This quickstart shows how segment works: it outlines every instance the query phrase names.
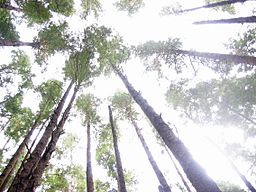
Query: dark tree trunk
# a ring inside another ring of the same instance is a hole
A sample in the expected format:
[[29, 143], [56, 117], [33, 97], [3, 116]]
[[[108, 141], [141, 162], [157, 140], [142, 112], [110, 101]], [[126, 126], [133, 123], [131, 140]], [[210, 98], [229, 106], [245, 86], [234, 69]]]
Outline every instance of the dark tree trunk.
[[27, 182], [26, 188], [22, 191], [19, 188], [19, 192], [29, 192], [35, 191], [36, 188], [40, 185], [41, 179], [43, 175], [45, 169], [49, 164], [49, 162], [51, 158], [52, 153], [55, 151], [57, 143], [60, 137], [64, 132], [64, 127], [65, 123], [69, 116], [70, 111], [72, 107], [74, 100], [75, 100], [78, 89], [75, 87], [73, 94], [68, 105], [63, 114], [61, 119], [56, 128], [53, 132], [52, 135], [52, 137], [45, 151], [37, 165], [34, 169], [34, 170], [30, 176], [30, 178]]
[[229, 5], [237, 3], [243, 3], [249, 0], [225, 0], [227, 1], [222, 1], [214, 3], [212, 3], [202, 6], [189, 9], [186, 9], [179, 12], [181, 13], [185, 12], [194, 11], [199, 9], [208, 8], [212, 8], [216, 7], [221, 6]]
[[22, 9], [18, 7], [15, 7], [7, 3], [0, 3], [0, 9], [6, 9], [12, 11], [22, 12]]
[[248, 17], [242, 17], [227, 19], [213, 20], [199, 21], [192, 23], [195, 24], [237, 24], [252, 23], [256, 23], [256, 16], [250, 16]]
[[49, 139], [51, 136], [55, 127], [57, 126], [57, 122], [62, 110], [68, 95], [72, 86], [73, 86], [74, 82], [72, 81], [64, 94], [57, 107], [54, 111], [51, 117], [50, 121], [45, 130], [45, 131], [40, 140], [31, 154], [28, 160], [24, 163], [23, 168], [19, 176], [18, 176], [10, 187], [8, 191], [11, 192], [15, 192], [17, 188], [20, 192], [24, 190], [26, 186], [27, 181], [35, 168], [41, 157], [41, 155], [45, 149]]
[[15, 47], [24, 46], [30, 46], [34, 48], [39, 46], [39, 43], [33, 42], [24, 42], [16, 40], [10, 40], [0, 39], [0, 46], [11, 46]]
[[[2, 152], [7, 149], [6, 148], [6, 147], [10, 141], [11, 138], [9, 137], [5, 143], [1, 150]], [[1, 175], [0, 177], [0, 184], [1, 182]]]
[[179, 54], [189, 55], [190, 56], [199, 57], [207, 59], [211, 59], [215, 61], [220, 61], [233, 63], [238, 64], [243, 64], [241, 63], [247, 64], [256, 65], [256, 57], [252, 56], [243, 56], [227, 54], [214, 53], [204, 52], [191, 51], [185, 50], [169, 50], [175, 52]]
[[145, 151], [147, 155], [149, 161], [162, 187], [164, 191], [165, 192], [171, 192], [171, 190], [164, 176], [159, 168], [150, 151], [140, 130], [136, 122], [134, 121], [132, 121], [132, 123], [140, 140]]
[[176, 137], [172, 130], [168, 125], [168, 124], [164, 122], [160, 115], [157, 114], [154, 110], [148, 103], [140, 94], [140, 93], [136, 91], [128, 81], [126, 77], [114, 66], [112, 64], [112, 67], [117, 74], [123, 82], [133, 98], [141, 108], [142, 110], [149, 119], [165, 143], [172, 152], [181, 165], [188, 178], [197, 191], [198, 192], [220, 192], [220, 190], [214, 181], [207, 175], [205, 171], [193, 158], [189, 151], [180, 139]]
[[87, 186], [87, 192], [94, 192], [94, 186], [92, 170], [91, 159], [91, 135], [90, 131], [91, 127], [90, 128], [90, 124], [88, 121], [87, 126], [87, 165], [86, 170]]
[[173, 164], [175, 168], [183, 183], [188, 192], [192, 192], [187, 182], [186, 181], [186, 180], [183, 176], [175, 162], [173, 158], [165, 144], [163, 143], [165, 149]]
[[[2, 172], [0, 176], [0, 192], [3, 192], [6, 186], [6, 185], [11, 177], [11, 175], [13, 172], [18, 161], [22, 154], [23, 154], [24, 150], [28, 144], [30, 138], [34, 131], [40, 123], [41, 114], [40, 112], [37, 118], [32, 126], [32, 127], [28, 132], [21, 144], [19, 146], [15, 153], [14, 153], [12, 157], [9, 161], [5, 168]], [[6, 180], [8, 181], [5, 181]]]
[[116, 161], [117, 172], [118, 178], [118, 187], [120, 192], [127, 192], [126, 187], [124, 176], [122, 165], [120, 154], [118, 147], [117, 134], [115, 129], [114, 124], [112, 113], [112, 111], [110, 106], [108, 106], [109, 112], [109, 118], [112, 131], [113, 141], [115, 153]]

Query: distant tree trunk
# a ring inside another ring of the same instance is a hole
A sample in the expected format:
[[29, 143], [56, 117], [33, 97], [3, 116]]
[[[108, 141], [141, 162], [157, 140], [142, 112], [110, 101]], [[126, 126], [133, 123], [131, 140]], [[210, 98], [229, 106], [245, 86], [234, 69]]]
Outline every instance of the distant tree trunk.
[[0, 39], [0, 47], [3, 46], [11, 46], [15, 47], [26, 46], [37, 47], [39, 44], [35, 42], [24, 42], [16, 40], [10, 40]]
[[168, 124], [164, 122], [160, 115], [157, 114], [154, 110], [148, 103], [140, 94], [140, 93], [136, 91], [128, 81], [126, 77], [113, 65], [112, 66], [113, 69], [123, 82], [133, 98], [141, 108], [145, 114], [149, 119], [165, 143], [172, 152], [181, 165], [188, 178], [197, 191], [198, 192], [220, 192], [220, 190], [214, 181], [207, 175], [205, 171], [193, 158], [189, 151], [180, 139], [176, 137], [172, 130], [168, 125]]
[[[6, 147], [10, 141], [11, 138], [9, 137], [5, 143], [1, 150], [2, 151], [6, 150]], [[0, 184], [1, 182], [1, 175], [0, 177]]]
[[53, 129], [57, 126], [57, 122], [62, 110], [68, 95], [72, 86], [73, 86], [74, 82], [72, 81], [68, 87], [62, 98], [53, 113], [51, 117], [50, 121], [45, 130], [45, 131], [40, 140], [31, 154], [28, 160], [24, 163], [23, 168], [19, 176], [18, 176], [10, 187], [8, 191], [11, 192], [15, 192], [18, 188], [20, 192], [24, 190], [26, 186], [27, 181], [35, 167], [39, 161], [41, 157], [41, 155], [45, 149], [49, 139], [53, 133]]
[[179, 54], [182, 54], [191, 56], [198, 57], [215, 60], [216, 61], [221, 61], [234, 63], [239, 64], [245, 63], [246, 64], [256, 65], [256, 57], [252, 56], [243, 56], [227, 54], [214, 53], [204, 52], [191, 51], [185, 50], [170, 50]]
[[247, 1], [250, 1], [248, 0], [225, 0], [227, 1], [222, 1], [214, 3], [212, 3], [202, 6], [189, 9], [187, 9], [180, 11], [181, 13], [185, 12], [194, 11], [199, 9], [208, 8], [212, 8], [216, 7], [221, 6], [229, 5], [237, 3], [243, 3]]
[[173, 164], [175, 168], [183, 183], [188, 192], [192, 192], [188, 184], [180, 171], [173, 158], [165, 144], [163, 143], [165, 149]]
[[120, 154], [118, 147], [117, 134], [114, 125], [114, 123], [112, 115], [112, 111], [110, 106], [108, 106], [109, 112], [110, 125], [111, 125], [113, 139], [115, 154], [116, 159], [116, 163], [118, 179], [118, 187], [120, 191], [121, 192], [127, 192], [126, 187], [124, 176], [122, 165]]
[[91, 137], [90, 128], [90, 124], [88, 121], [87, 126], [87, 166], [86, 170], [87, 186], [87, 192], [94, 192], [94, 186], [92, 170], [91, 159]]
[[159, 168], [150, 151], [140, 130], [136, 122], [134, 121], [132, 121], [132, 123], [140, 140], [145, 151], [147, 155], [149, 161], [162, 187], [164, 191], [165, 192], [171, 192], [171, 190], [163, 174]]
[[8, 9], [6, 10], [13, 11], [22, 12], [22, 9], [18, 7], [15, 7], [7, 3], [0, 3], [0, 9]]
[[49, 162], [51, 158], [52, 153], [55, 151], [57, 143], [60, 137], [64, 132], [64, 127], [65, 123], [69, 116], [70, 111], [72, 107], [74, 100], [75, 100], [78, 89], [75, 87], [73, 94], [67, 107], [64, 112], [60, 121], [57, 126], [57, 128], [53, 131], [51, 139], [42, 156], [40, 160], [36, 166], [35, 167], [33, 172], [31, 173], [30, 178], [27, 182], [26, 188], [22, 191], [19, 188], [19, 192], [30, 192], [35, 191], [36, 188], [40, 185], [41, 179], [43, 175], [45, 169], [49, 164]]
[[223, 151], [218, 145], [209, 138], [207, 138], [208, 140], [209, 141], [219, 150], [228, 161], [233, 169], [239, 176], [244, 183], [251, 192], [256, 192], [256, 190], [250, 182], [251, 181], [248, 181], [246, 177], [240, 172], [236, 166], [230, 159]]
[[[5, 167], [0, 176], [0, 192], [3, 192], [6, 186], [6, 185], [11, 177], [12, 174], [18, 161], [22, 154], [23, 154], [24, 150], [28, 144], [30, 138], [34, 131], [37, 127], [40, 122], [41, 115], [42, 113], [40, 112], [37, 118], [32, 126], [32, 127], [28, 132], [21, 144], [20, 144], [18, 148], [11, 158], [8, 163]], [[5, 181], [6, 180], [8, 181]]]
[[237, 24], [252, 23], [256, 23], [256, 16], [250, 16], [248, 17], [242, 17], [227, 19], [213, 20], [199, 21], [192, 23], [195, 24]]

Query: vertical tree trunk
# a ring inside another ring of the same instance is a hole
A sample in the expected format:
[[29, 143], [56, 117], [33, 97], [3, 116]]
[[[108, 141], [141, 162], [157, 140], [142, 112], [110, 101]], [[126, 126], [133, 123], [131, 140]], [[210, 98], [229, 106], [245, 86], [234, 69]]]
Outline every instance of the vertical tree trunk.
[[205, 171], [193, 158], [189, 151], [180, 139], [176, 137], [172, 130], [168, 125], [168, 124], [164, 122], [160, 115], [157, 114], [154, 110], [148, 103], [132, 86], [127, 79], [116, 67], [112, 65], [113, 70], [114, 70], [123, 82], [133, 98], [141, 108], [142, 110], [149, 119], [165, 143], [172, 152], [181, 165], [188, 178], [197, 191], [198, 192], [220, 192], [220, 190], [214, 181], [207, 175]]
[[[24, 151], [25, 148], [28, 143], [30, 138], [34, 131], [37, 127], [40, 122], [41, 115], [42, 113], [40, 112], [37, 118], [32, 126], [32, 127], [28, 132], [21, 144], [20, 144], [18, 148], [11, 158], [8, 163], [5, 167], [5, 168], [2, 172], [0, 176], [0, 192], [3, 192], [6, 186], [6, 185], [11, 177], [11, 173], [12, 174], [19, 159]], [[8, 181], [5, 181], [6, 180]]]
[[28, 180], [32, 172], [39, 161], [41, 157], [41, 155], [45, 149], [49, 139], [51, 136], [54, 128], [56, 127], [58, 119], [60, 115], [68, 95], [72, 86], [73, 86], [74, 82], [72, 81], [68, 87], [62, 98], [59, 103], [52, 115], [50, 121], [45, 130], [45, 131], [40, 140], [31, 154], [28, 160], [24, 163], [23, 168], [18, 176], [10, 187], [8, 191], [13, 192], [15, 192], [18, 188], [20, 192], [26, 188], [27, 179]]
[[199, 21], [192, 23], [195, 24], [237, 24], [252, 23], [256, 23], [256, 16], [250, 16], [248, 17], [242, 17], [227, 19], [213, 20]]
[[140, 130], [136, 122], [134, 121], [132, 121], [132, 123], [140, 140], [145, 151], [147, 155], [149, 161], [162, 187], [164, 191], [165, 192], [171, 192], [171, 190], [164, 176], [159, 168], [150, 151]]
[[60, 137], [64, 132], [64, 127], [65, 123], [69, 116], [70, 111], [72, 107], [74, 100], [75, 100], [78, 89], [75, 87], [73, 94], [67, 107], [64, 112], [60, 121], [57, 126], [57, 128], [53, 131], [51, 140], [50, 141], [45, 151], [37, 165], [34, 168], [30, 176], [30, 179], [26, 181], [26, 188], [23, 190], [22, 191], [19, 187], [19, 192], [30, 192], [35, 191], [38, 186], [40, 185], [41, 179], [43, 175], [45, 169], [49, 164], [49, 162], [51, 158], [52, 153], [55, 151], [57, 143]]
[[0, 46], [11, 46], [15, 47], [26, 46], [37, 47], [38, 45], [38, 43], [32, 42], [24, 42], [16, 40], [10, 40], [0, 39]]
[[243, 3], [249, 0], [224, 0], [226, 1], [215, 2], [217, 3], [212, 3], [202, 6], [189, 9], [187, 9], [180, 11], [180, 13], [192, 11], [205, 8], [212, 8], [216, 7], [221, 6], [229, 5], [237, 3]]
[[90, 124], [88, 121], [87, 126], [87, 166], [86, 170], [87, 186], [87, 192], [94, 192], [94, 186], [92, 170], [91, 159], [91, 137], [90, 128]]
[[117, 172], [118, 178], [118, 187], [120, 191], [121, 192], [127, 192], [125, 182], [123, 170], [122, 165], [120, 154], [118, 147], [117, 134], [115, 129], [114, 124], [112, 113], [111, 107], [109, 106], [108, 105], [109, 113], [109, 118], [112, 131], [113, 140], [115, 153], [116, 161]]

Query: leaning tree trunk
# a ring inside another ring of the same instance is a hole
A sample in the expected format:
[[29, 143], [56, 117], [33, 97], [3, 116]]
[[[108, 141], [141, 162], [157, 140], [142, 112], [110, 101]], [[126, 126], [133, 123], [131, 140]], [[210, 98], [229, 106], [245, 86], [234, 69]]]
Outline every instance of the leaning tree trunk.
[[252, 23], [256, 23], [256, 16], [250, 16], [248, 17], [242, 17], [227, 19], [213, 20], [199, 21], [192, 23], [195, 24], [237, 24]]
[[27, 179], [28, 180], [35, 167], [39, 161], [41, 157], [41, 155], [45, 149], [49, 139], [53, 133], [53, 129], [57, 126], [57, 122], [62, 110], [68, 95], [72, 86], [73, 86], [74, 82], [72, 81], [68, 87], [62, 98], [53, 113], [51, 117], [50, 121], [45, 130], [45, 131], [40, 140], [31, 154], [29, 158], [23, 166], [22, 169], [21, 173], [17, 177], [13, 183], [10, 187], [8, 191], [13, 192], [15, 192], [18, 188], [20, 192], [26, 188]]
[[109, 116], [111, 128], [112, 132], [114, 148], [115, 152], [116, 162], [117, 171], [118, 179], [118, 188], [120, 192], [127, 192], [126, 187], [124, 176], [122, 165], [120, 154], [118, 147], [117, 134], [115, 129], [114, 124], [112, 113], [111, 107], [109, 106], [108, 105], [109, 112]]
[[34, 131], [37, 127], [40, 121], [41, 116], [41, 112], [40, 112], [37, 118], [32, 126], [32, 127], [28, 132], [21, 144], [20, 144], [18, 148], [11, 158], [0, 176], [0, 192], [3, 192], [6, 186], [6, 185], [11, 177], [11, 175], [13, 172], [18, 161], [22, 154], [24, 150], [28, 144], [30, 138]]
[[87, 165], [86, 170], [87, 192], [94, 192], [94, 186], [92, 170], [91, 159], [91, 135], [90, 131], [91, 129], [89, 121], [87, 124]]
[[212, 8], [216, 7], [221, 6], [229, 5], [237, 3], [243, 3], [249, 0], [225, 0], [227, 1], [222, 1], [214, 3], [212, 3], [202, 6], [189, 9], [186, 9], [178, 12], [182, 13], [185, 12], [194, 11], [200, 9], [208, 8]]
[[75, 100], [78, 89], [75, 87], [74, 92], [67, 107], [64, 112], [60, 121], [57, 126], [57, 128], [53, 131], [51, 140], [50, 141], [45, 151], [37, 165], [35, 167], [33, 172], [31, 173], [30, 178], [27, 182], [26, 188], [23, 191], [19, 189], [19, 192], [30, 192], [35, 191], [38, 186], [40, 185], [41, 179], [43, 175], [45, 169], [49, 164], [49, 162], [51, 158], [52, 153], [55, 151], [57, 143], [60, 137], [64, 132], [64, 127], [65, 123], [69, 116], [70, 111], [72, 107], [74, 100]]
[[180, 139], [176, 137], [172, 130], [168, 125], [168, 124], [164, 122], [160, 115], [157, 114], [154, 110], [148, 103], [140, 94], [140, 93], [136, 91], [128, 81], [126, 77], [113, 65], [112, 66], [113, 69], [123, 82], [133, 98], [141, 108], [142, 110], [149, 119], [165, 143], [172, 152], [181, 165], [188, 178], [197, 191], [198, 192], [220, 192], [220, 190], [214, 181], [207, 175], [205, 171], [193, 158], [189, 151]]
[[16, 40], [10, 40], [0, 39], [0, 47], [3, 46], [11, 46], [15, 47], [26, 46], [37, 47], [38, 45], [38, 43], [34, 42], [24, 42]]
[[233, 63], [238, 64], [243, 64], [241, 63], [247, 64], [256, 65], [256, 57], [252, 56], [243, 56], [227, 54], [215, 53], [203, 52], [191, 51], [185, 50], [181, 50], [177, 49], [179, 50], [169, 50], [175, 52], [179, 54], [187, 55], [191, 56], [204, 58], [207, 59], [211, 59], [215, 61], [220, 61]]
[[7, 3], [0, 3], [0, 9], [5, 9], [11, 11], [15, 11], [20, 12], [23, 10], [21, 8], [17, 7], [15, 7]]
[[150, 151], [140, 130], [136, 122], [134, 121], [132, 121], [132, 123], [140, 140], [145, 151], [147, 155], [149, 161], [162, 187], [164, 191], [165, 192], [171, 192], [171, 190], [164, 176], [159, 168]]

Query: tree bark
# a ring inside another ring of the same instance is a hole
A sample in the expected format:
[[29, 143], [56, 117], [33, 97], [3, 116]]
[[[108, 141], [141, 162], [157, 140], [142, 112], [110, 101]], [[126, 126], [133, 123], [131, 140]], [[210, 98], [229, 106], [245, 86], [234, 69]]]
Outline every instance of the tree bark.
[[247, 17], [243, 17], [233, 18], [227, 19], [213, 20], [199, 21], [192, 23], [195, 24], [237, 24], [252, 23], [256, 23], [256, 16], [251, 16]]
[[118, 178], [118, 187], [120, 192], [127, 192], [126, 187], [124, 176], [122, 165], [120, 154], [118, 147], [117, 134], [115, 129], [114, 124], [112, 113], [111, 107], [109, 106], [108, 105], [109, 113], [109, 118], [112, 131], [113, 140], [115, 153], [116, 161], [117, 172]]
[[94, 192], [94, 186], [92, 170], [91, 159], [91, 141], [90, 124], [88, 121], [87, 126], [87, 166], [86, 170], [87, 186], [87, 192]]
[[164, 191], [165, 192], [171, 192], [171, 190], [163, 174], [159, 168], [150, 151], [140, 130], [136, 122], [133, 119], [132, 123], [140, 140], [145, 151], [147, 155], [149, 161], [162, 187]]
[[195, 189], [199, 192], [220, 192], [220, 190], [214, 181], [207, 175], [205, 171], [193, 158], [189, 151], [180, 139], [176, 137], [172, 130], [168, 125], [168, 124], [164, 122], [160, 115], [157, 114], [154, 110], [148, 103], [132, 86], [128, 81], [126, 77], [113, 65], [112, 66], [113, 69], [123, 82], [129, 92], [133, 98], [141, 108], [142, 110], [149, 119], [165, 143], [172, 152], [181, 165], [188, 178], [191, 182]]
[[10, 187], [8, 191], [11, 192], [15, 192], [18, 188], [20, 192], [24, 190], [26, 187], [27, 180], [29, 179], [32, 172], [39, 161], [41, 157], [41, 155], [45, 149], [49, 139], [53, 133], [53, 129], [57, 126], [57, 122], [62, 110], [68, 95], [72, 86], [73, 86], [74, 82], [72, 81], [68, 87], [62, 98], [53, 113], [51, 117], [50, 121], [45, 130], [45, 131], [40, 140], [31, 154], [28, 160], [24, 163], [23, 168], [19, 176], [18, 176]]
[[[36, 129], [40, 122], [41, 115], [42, 113], [40, 112], [37, 118], [32, 126], [32, 127], [28, 132], [21, 144], [20, 144], [18, 148], [11, 158], [8, 163], [5, 167], [5, 168], [2, 172], [0, 176], [0, 192], [3, 192], [6, 186], [6, 185], [11, 177], [11, 173], [12, 174], [19, 159], [24, 151], [24, 150], [28, 144], [29, 140], [35, 129]], [[6, 180], [8, 181], [5, 181]]]
[[70, 111], [72, 107], [74, 100], [75, 100], [78, 89], [75, 87], [73, 94], [67, 107], [64, 112], [60, 121], [57, 126], [57, 128], [53, 131], [51, 140], [50, 141], [45, 151], [37, 165], [34, 168], [31, 175], [30, 174], [30, 179], [26, 181], [27, 183], [25, 190], [21, 191], [19, 188], [19, 192], [28, 192], [35, 191], [36, 189], [39, 185], [45, 169], [49, 164], [49, 162], [51, 158], [52, 153], [55, 151], [57, 143], [60, 137], [64, 132], [64, 127], [65, 123], [69, 116]]
[[11, 46], [15, 47], [26, 46], [30, 46], [34, 48], [34, 47], [38, 47], [39, 43], [33, 42], [24, 42], [16, 40], [10, 40], [0, 39], [0, 46]]
[[169, 50], [175, 52], [179, 54], [189, 55], [190, 56], [199, 57], [203, 58], [210, 59], [217, 61], [232, 62], [230, 63], [240, 64], [244, 63], [247, 64], [256, 65], [256, 57], [252, 56], [243, 56], [227, 54], [216, 53], [202, 52], [193, 51], [183, 50]]
[[186, 9], [179, 12], [182, 13], [186, 12], [193, 11], [200, 9], [207, 8], [212, 8], [216, 7], [221, 6], [229, 5], [237, 3], [243, 3], [249, 0], [225, 0], [227, 1], [222, 1], [214, 3], [212, 3], [202, 6], [189, 9]]

